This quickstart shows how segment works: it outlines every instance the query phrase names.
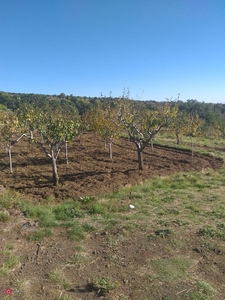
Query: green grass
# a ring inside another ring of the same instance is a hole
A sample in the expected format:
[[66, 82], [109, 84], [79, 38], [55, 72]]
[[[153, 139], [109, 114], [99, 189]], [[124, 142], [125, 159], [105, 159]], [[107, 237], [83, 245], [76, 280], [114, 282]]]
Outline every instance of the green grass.
[[52, 230], [47, 228], [37, 228], [39, 229], [34, 229], [34, 230], [27, 234], [27, 239], [31, 241], [42, 241], [43, 239], [52, 235]]
[[13, 249], [14, 251], [13, 246], [12, 244], [8, 244], [4, 249], [0, 251], [0, 255], [3, 261], [3, 262], [0, 266], [0, 278], [3, 277], [7, 276], [11, 269], [13, 269], [19, 262], [19, 261], [18, 257], [14, 254]]
[[49, 274], [49, 280], [57, 284], [57, 285], [65, 290], [69, 288], [70, 284], [70, 283], [65, 277], [62, 271], [63, 270], [54, 269], [56, 270], [51, 271]]
[[75, 299], [67, 295], [62, 295], [64, 296], [60, 296], [59, 300], [73, 300]]
[[170, 282], [183, 279], [188, 277], [188, 272], [190, 268], [194, 263], [190, 258], [186, 257], [175, 257], [173, 258], [163, 259], [151, 260], [149, 264], [151, 270], [151, 274], [148, 275], [149, 279], [153, 280]]
[[196, 283], [195, 291], [190, 291], [188, 294], [188, 300], [213, 300], [216, 293], [215, 289], [211, 287], [212, 286], [208, 283], [204, 281], [198, 280]]
[[210, 225], [206, 225], [199, 229], [197, 233], [202, 236], [204, 236], [214, 238], [218, 238], [224, 241], [225, 239], [225, 224], [223, 223], [217, 223], [216, 226]]
[[0, 212], [0, 222], [4, 223], [10, 220], [10, 215], [5, 212]]
[[103, 296], [110, 292], [110, 291], [115, 289], [115, 285], [112, 283], [111, 282], [109, 278], [96, 278], [93, 284], [93, 286], [96, 291], [98, 295], [99, 296]]
[[[153, 220], [166, 219], [168, 223], [173, 219], [184, 220], [183, 227], [189, 219], [193, 222], [199, 222], [203, 219], [212, 220], [225, 219], [225, 209], [222, 204], [221, 197], [225, 188], [225, 184], [224, 175], [222, 170], [216, 171], [210, 170], [205, 172], [200, 172], [179, 173], [169, 177], [163, 177], [148, 181], [138, 186], [128, 186], [117, 191], [107, 196], [97, 198], [93, 197], [85, 197], [75, 200], [71, 199], [58, 204], [47, 204], [35, 205], [30, 202], [20, 201], [12, 197], [11, 193], [3, 197], [0, 202], [2, 207], [9, 207], [13, 206], [20, 207], [25, 216], [29, 218], [35, 219], [40, 227], [27, 235], [30, 240], [40, 240], [51, 234], [51, 228], [58, 226], [63, 226], [67, 228], [69, 238], [78, 240], [84, 238], [86, 234], [99, 229], [92, 223], [103, 224], [106, 230], [111, 230], [116, 227], [120, 227], [122, 222], [124, 227], [131, 230], [136, 227], [132, 225], [132, 220], [139, 220], [140, 223], [145, 222], [147, 218]], [[130, 202], [135, 206], [135, 210], [131, 211], [129, 207]], [[81, 221], [88, 217], [88, 222]], [[206, 211], [205, 207], [206, 200], [208, 208]], [[3, 221], [6, 221], [7, 217], [3, 216]]]
[[16, 208], [20, 207], [21, 200], [21, 196], [16, 192], [9, 190], [7, 190], [4, 194], [0, 194], [0, 208], [10, 209], [12, 208]]
[[77, 253], [73, 255], [70, 261], [70, 263], [76, 266], [80, 267], [84, 265], [88, 262], [88, 257], [81, 253]]

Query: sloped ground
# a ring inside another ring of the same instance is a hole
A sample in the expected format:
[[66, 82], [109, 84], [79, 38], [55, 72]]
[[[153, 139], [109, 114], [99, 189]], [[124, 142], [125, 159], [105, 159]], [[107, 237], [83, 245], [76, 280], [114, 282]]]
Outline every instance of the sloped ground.
[[81, 196], [103, 194], [113, 191], [128, 184], [134, 185], [149, 179], [159, 176], [169, 175], [181, 171], [200, 171], [206, 168], [218, 168], [223, 164], [218, 158], [203, 156], [195, 154], [192, 159], [191, 153], [167, 148], [155, 147], [154, 152], [149, 148], [145, 148], [144, 157], [145, 171], [138, 171], [137, 152], [134, 144], [130, 143], [125, 139], [115, 140], [113, 147], [113, 160], [111, 161], [107, 150], [104, 146], [104, 142], [95, 135], [89, 133], [82, 135], [81, 143], [78, 138], [73, 144], [69, 145], [69, 165], [65, 164], [63, 151], [58, 160], [58, 171], [60, 179], [60, 186], [56, 187], [52, 187], [52, 170], [51, 163], [40, 148], [26, 140], [18, 143], [12, 148], [13, 156], [13, 174], [9, 174], [9, 170], [7, 153], [0, 153], [0, 184], [6, 187], [9, 187], [40, 201], [44, 199], [55, 198], [59, 200], [71, 198], [75, 199]]
[[[146, 220], [132, 219], [133, 210], [129, 210], [123, 217], [127, 220], [131, 219], [131, 223], [128, 227], [122, 223], [113, 225], [107, 230], [101, 222], [89, 220], [87, 215], [85, 222], [94, 222], [96, 229], [87, 235], [85, 239], [80, 241], [71, 241], [68, 237], [66, 228], [54, 228], [54, 234], [38, 242], [27, 241], [27, 235], [39, 226], [35, 221], [28, 220], [17, 208], [11, 208], [7, 211], [11, 217], [10, 221], [0, 224], [0, 243], [1, 250], [6, 249], [8, 245], [13, 244], [13, 251], [19, 258], [19, 262], [9, 275], [0, 278], [0, 299], [4, 299], [6, 287], [12, 288], [12, 293], [7, 299], [41, 300], [56, 299], [130, 299], [136, 300], [157, 299], [162, 300], [189, 299], [186, 294], [194, 288], [194, 282], [183, 277], [186, 270], [184, 265], [177, 274], [171, 274], [171, 280], [167, 279], [156, 283], [153, 279], [154, 271], [150, 265], [151, 261], [160, 258], [168, 260], [172, 257], [172, 249], [180, 259], [188, 258], [191, 265], [188, 269], [189, 274], [195, 274], [195, 278], [208, 280], [216, 276], [213, 280], [218, 283], [220, 292], [208, 298], [192, 298], [195, 299], [222, 299], [221, 295], [225, 294], [224, 278], [225, 268], [225, 248], [224, 241], [209, 240], [208, 244], [196, 235], [196, 230], [190, 226], [179, 226], [171, 220], [174, 245], [171, 247], [171, 238], [165, 230], [162, 238], [150, 240], [153, 231], [151, 219], [147, 225]], [[198, 171], [209, 168], [219, 168], [222, 164], [221, 160], [212, 157], [202, 156], [195, 154], [192, 160], [190, 153], [166, 148], [155, 147], [154, 152], [149, 148], [144, 152], [145, 170], [141, 172], [137, 170], [136, 151], [134, 145], [129, 143], [125, 140], [116, 140], [113, 149], [113, 161], [109, 160], [107, 150], [103, 149], [105, 144], [94, 135], [88, 133], [83, 136], [81, 143], [77, 140], [69, 147], [69, 166], [65, 165], [62, 153], [59, 161], [58, 168], [60, 179], [60, 187], [53, 187], [51, 183], [51, 166], [40, 149], [27, 142], [18, 143], [13, 149], [13, 174], [9, 175], [6, 155], [1, 152], [0, 161], [0, 182], [3, 186], [12, 188], [27, 196], [35, 202], [45, 202], [54, 199], [58, 201], [70, 198], [76, 199], [80, 196], [105, 194], [129, 184], [133, 185], [154, 177], [172, 174], [176, 172], [193, 170]], [[8, 254], [0, 255], [0, 266], [5, 262]], [[101, 295], [103, 285], [112, 290], [108, 293]], [[104, 278], [105, 282], [98, 281]]]

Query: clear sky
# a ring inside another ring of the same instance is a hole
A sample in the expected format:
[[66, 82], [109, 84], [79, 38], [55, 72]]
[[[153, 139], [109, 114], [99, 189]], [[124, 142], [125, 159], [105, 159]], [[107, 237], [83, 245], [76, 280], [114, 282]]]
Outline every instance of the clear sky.
[[194, 99], [206, 102], [225, 103], [225, 0], [0, 0], [0, 90], [7, 92], [54, 94], [66, 93], [66, 95], [99, 97], [101, 93], [106, 96], [121, 96], [124, 89], [129, 88], [131, 98], [138, 100], [155, 100], [162, 101], [166, 98], [176, 98], [179, 92], [181, 100]]

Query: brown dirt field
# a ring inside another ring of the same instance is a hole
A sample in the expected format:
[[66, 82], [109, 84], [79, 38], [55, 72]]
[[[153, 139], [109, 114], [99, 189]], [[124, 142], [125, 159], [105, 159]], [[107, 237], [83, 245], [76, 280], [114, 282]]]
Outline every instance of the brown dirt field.
[[[87, 300], [96, 299], [127, 300], [168, 300], [187, 299], [183, 295], [192, 287], [192, 282], [163, 282], [157, 287], [144, 276], [149, 260], [161, 257], [169, 257], [167, 250], [167, 238], [149, 242], [148, 235], [142, 226], [137, 224], [136, 230], [131, 232], [117, 226], [109, 232], [99, 228], [89, 234], [84, 241], [69, 241], [65, 228], [54, 228], [54, 234], [40, 243], [28, 241], [25, 235], [38, 226], [34, 221], [29, 228], [22, 228], [29, 221], [18, 209], [10, 209], [9, 213], [12, 219], [8, 222], [0, 224], [0, 248], [4, 249], [6, 245], [13, 244], [15, 253], [19, 256], [20, 263], [8, 276], [0, 278], [0, 299], [5, 299], [5, 288], [12, 287], [13, 293], [6, 299], [29, 300], [48, 300], [65, 299]], [[105, 194], [116, 190], [123, 186], [136, 184], [155, 177], [169, 175], [176, 172], [199, 171], [208, 168], [219, 168], [223, 162], [215, 157], [203, 156], [195, 154], [192, 160], [190, 152], [155, 146], [154, 152], [149, 148], [144, 151], [145, 171], [138, 171], [136, 147], [124, 139], [116, 140], [113, 146], [113, 160], [110, 161], [108, 152], [104, 147], [104, 142], [91, 133], [83, 134], [81, 143], [77, 140], [69, 146], [69, 166], [65, 164], [62, 152], [58, 162], [58, 171], [60, 178], [60, 185], [56, 187], [52, 186], [52, 179], [51, 164], [40, 149], [26, 141], [17, 144], [13, 149], [13, 174], [9, 174], [8, 159], [5, 153], [0, 153], [0, 184], [15, 190], [36, 202], [43, 202], [50, 199], [61, 201], [69, 198], [76, 199], [80, 196]], [[225, 268], [224, 260], [225, 246], [221, 244], [209, 249], [199, 241], [195, 241], [185, 249], [185, 255], [192, 259], [201, 262], [193, 267], [194, 271], [206, 278], [210, 278], [210, 264], [219, 264], [221, 269], [216, 280], [221, 283], [221, 292], [224, 288], [223, 283]], [[97, 278], [109, 278], [115, 285], [116, 289], [104, 296], [98, 295], [92, 281]], [[63, 289], [60, 285], [49, 279], [49, 272], [58, 268], [69, 281], [69, 285]], [[89, 259], [87, 264], [71, 265], [71, 259], [76, 251], [76, 246], [82, 246], [82, 253]], [[187, 232], [183, 233], [185, 237], [192, 236], [193, 231], [190, 227]], [[4, 262], [4, 258], [0, 256], [0, 265]], [[182, 249], [177, 249], [177, 253], [182, 254]]]
[[6, 153], [0, 153], [0, 184], [18, 191], [40, 201], [52, 197], [59, 200], [71, 198], [75, 199], [80, 196], [105, 194], [116, 190], [128, 184], [134, 185], [159, 176], [169, 175], [177, 172], [198, 171], [207, 168], [219, 168], [222, 164], [221, 160], [211, 157], [195, 154], [192, 160], [191, 153], [164, 147], [159, 147], [155, 146], [153, 152], [150, 148], [146, 148], [144, 152], [144, 159], [145, 169], [142, 171], [138, 171], [137, 152], [134, 144], [129, 142], [125, 139], [115, 140], [113, 147], [113, 160], [111, 161], [108, 153], [104, 146], [104, 142], [95, 135], [91, 133], [87, 133], [82, 136], [81, 143], [78, 139], [68, 147], [69, 162], [66, 166], [62, 152], [57, 162], [60, 181], [60, 185], [56, 187], [52, 186], [52, 169], [50, 160], [45, 156], [44, 152], [40, 149], [35, 144], [31, 144], [27, 141], [21, 141], [12, 148], [13, 174], [9, 174], [8, 158]]

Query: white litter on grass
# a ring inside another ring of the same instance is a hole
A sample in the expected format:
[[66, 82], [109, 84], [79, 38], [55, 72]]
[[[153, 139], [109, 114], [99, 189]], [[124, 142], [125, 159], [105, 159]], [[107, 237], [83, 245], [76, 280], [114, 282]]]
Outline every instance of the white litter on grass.
[[130, 209], [134, 209], [136, 207], [134, 205], [130, 204], [129, 207]]

